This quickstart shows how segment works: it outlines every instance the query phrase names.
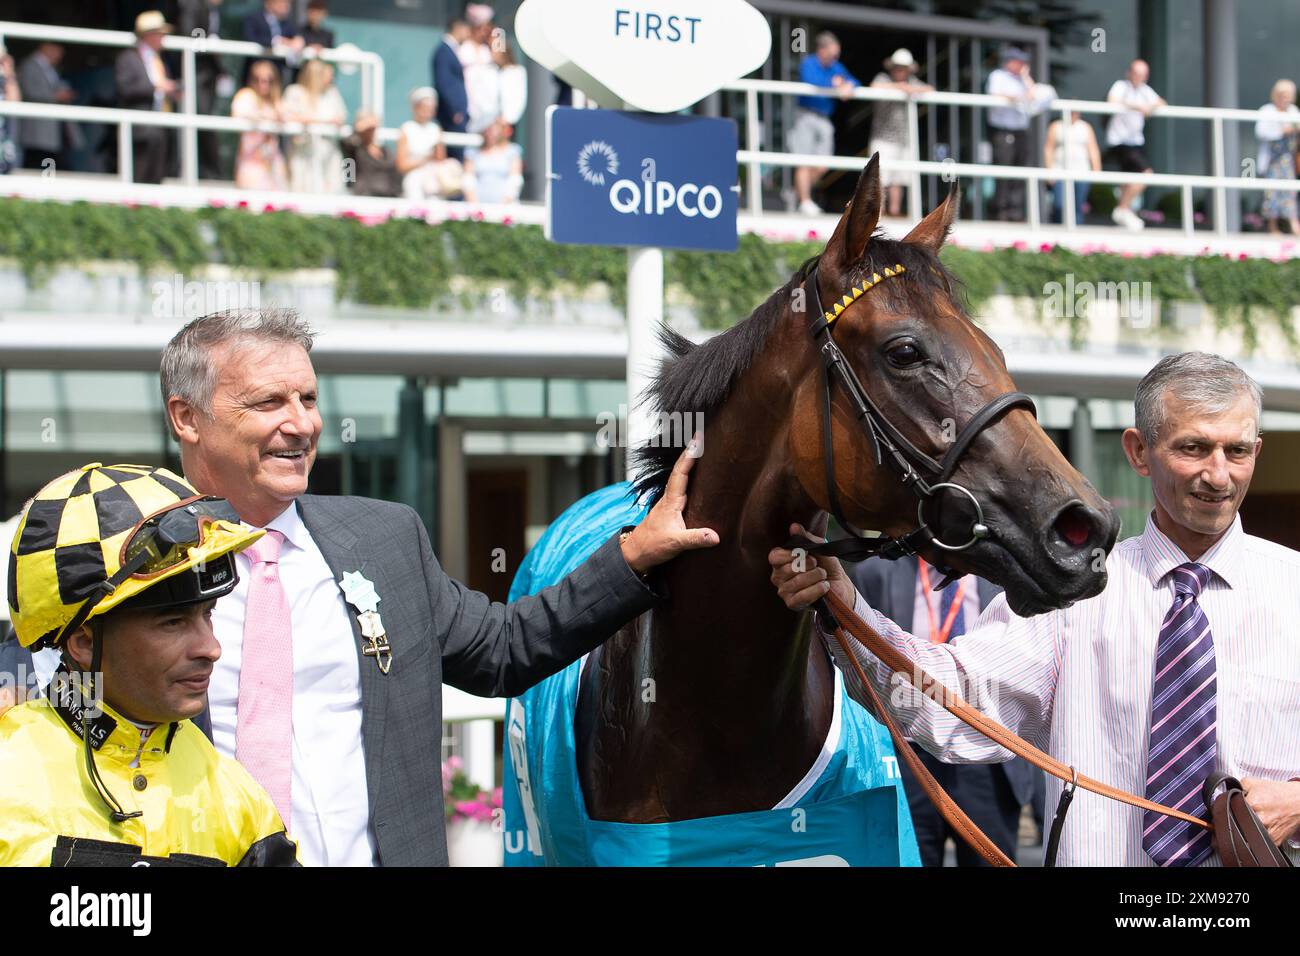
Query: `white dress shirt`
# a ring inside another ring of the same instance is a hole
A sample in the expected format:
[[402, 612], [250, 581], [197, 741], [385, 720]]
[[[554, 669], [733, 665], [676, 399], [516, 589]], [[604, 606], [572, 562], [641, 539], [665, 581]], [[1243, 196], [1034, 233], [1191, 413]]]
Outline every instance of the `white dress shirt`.
[[[293, 624], [293, 755], [290, 836], [298, 842], [300, 860], [307, 866], [370, 866], [376, 864], [376, 846], [369, 822], [368, 793], [362, 737], [362, 705], [358, 654], [348, 612], [340, 588], [294, 505], [265, 526], [285, 536], [279, 560], [280, 578], [287, 596]], [[208, 691], [214, 743], [219, 752], [234, 758], [240, 673], [250, 560], [243, 552], [235, 556], [240, 580], [234, 592], [217, 601], [213, 616], [214, 630], [222, 649]]]
[[[988, 605], [975, 627], [953, 644], [938, 645], [904, 632], [857, 597], [855, 610], [889, 642], [936, 679], [1005, 726], [1081, 773], [1137, 795], [1144, 795], [1156, 645], [1162, 622], [1175, 596], [1167, 573], [1189, 559], [1149, 518], [1144, 534], [1122, 541], [1107, 558], [1108, 584], [1103, 594], [1061, 610], [1024, 619], [1010, 611], [1002, 594]], [[1235, 776], [1288, 780], [1300, 774], [1300, 553], [1245, 533], [1239, 519], [1199, 561], [1215, 572], [1198, 600], [1212, 627], [1217, 669], [1217, 769]], [[854, 644], [854, 651], [906, 735], [948, 763], [998, 762], [1013, 756], [892, 675], [883, 664]], [[1060, 865], [1154, 866], [1141, 844], [1143, 810], [1079, 789], [1067, 816], [1058, 857]], [[1049, 774], [1046, 808], [1052, 815], [1064, 784]], [[852, 697], [864, 703], [867, 696], [851, 667], [843, 672]], [[1300, 850], [1288, 843], [1288, 857], [1300, 864]], [[834, 658], [838, 642], [822, 633]], [[1204, 865], [1219, 865], [1213, 854]]]
[[156, 83], [154, 61], [159, 59], [159, 54], [145, 43], [138, 43], [137, 49], [144, 65], [146, 74], [155, 86], [153, 111], [162, 111], [166, 95]]
[[[1106, 136], [1108, 145], [1144, 146], [1144, 132], [1145, 114], [1134, 109], [1128, 112], [1112, 114], [1107, 125]], [[1126, 78], [1116, 81], [1108, 92], [1107, 101], [1120, 103], [1132, 107], [1153, 106], [1159, 102], [1159, 96], [1146, 82], [1137, 87]]]
[[986, 91], [989, 95], [1010, 97], [1017, 101], [1013, 104], [998, 105], [988, 108], [987, 119], [989, 125], [995, 128], [1007, 130], [1027, 130], [1029, 121], [1029, 111], [1026, 105], [1029, 89], [1028, 82], [1020, 75], [1000, 68], [992, 71], [987, 80]]

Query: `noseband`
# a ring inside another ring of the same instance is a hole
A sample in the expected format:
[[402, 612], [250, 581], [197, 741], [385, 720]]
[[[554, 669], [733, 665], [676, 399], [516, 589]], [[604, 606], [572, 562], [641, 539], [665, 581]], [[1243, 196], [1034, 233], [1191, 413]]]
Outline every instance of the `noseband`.
[[[823, 309], [815, 266], [804, 280], [805, 287], [810, 279], [816, 316], [809, 328], [821, 358], [824, 383], [823, 452], [830, 511], [850, 535], [806, 550], [857, 561], [873, 555], [893, 560], [931, 545], [945, 552], [961, 552], [991, 535], [979, 499], [966, 487], [950, 480], [965, 452], [980, 433], [1011, 408], [1024, 407], [1036, 415], [1036, 405], [1026, 393], [1010, 392], [993, 399], [968, 421], [940, 461], [917, 448], [889, 420], [871, 398], [831, 335], [832, 326], [847, 306], [878, 284], [906, 272], [901, 264], [876, 274], [843, 296], [830, 312]], [[897, 539], [883, 534], [867, 535], [849, 522], [842, 513], [836, 489], [832, 426], [832, 391], [837, 380], [872, 443], [877, 465], [887, 462], [917, 498], [917, 528]], [[935, 501], [942, 489], [965, 496], [974, 505], [975, 515], [968, 540], [955, 544], [944, 541], [930, 528], [925, 515], [926, 504]], [[957, 572], [938, 564], [945, 577], [935, 588], [943, 588]]]

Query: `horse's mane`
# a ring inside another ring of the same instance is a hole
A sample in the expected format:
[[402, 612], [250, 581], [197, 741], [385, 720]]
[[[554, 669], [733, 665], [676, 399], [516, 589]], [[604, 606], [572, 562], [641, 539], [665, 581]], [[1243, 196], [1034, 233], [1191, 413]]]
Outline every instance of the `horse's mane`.
[[[662, 414], [679, 416], [686, 421], [707, 421], [726, 400], [738, 377], [744, 373], [786, 316], [791, 295], [819, 263], [820, 254], [805, 261], [785, 284], [776, 290], [743, 321], [697, 345], [664, 324], [659, 328], [659, 340], [667, 354], [643, 398]], [[902, 264], [906, 271], [904, 280], [884, 282], [872, 295], [883, 295], [898, 309], [925, 315], [929, 304], [936, 295], [955, 297], [960, 284], [933, 252], [922, 246], [886, 238], [878, 231], [868, 243], [866, 257], [846, 280], [846, 288], [887, 267]], [[659, 444], [642, 446], [632, 452], [637, 496], [646, 495], [651, 503], [658, 499], [689, 434], [678, 435], [683, 429], [663, 429], [655, 436]], [[831, 292], [823, 304], [828, 308], [832, 305]], [[810, 314], [814, 306], [811, 301], [805, 305]]]

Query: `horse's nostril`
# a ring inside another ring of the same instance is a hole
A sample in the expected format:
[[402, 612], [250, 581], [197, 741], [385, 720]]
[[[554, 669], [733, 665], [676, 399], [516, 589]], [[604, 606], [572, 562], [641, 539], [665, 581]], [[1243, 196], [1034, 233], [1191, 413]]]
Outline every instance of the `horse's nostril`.
[[1076, 503], [1066, 507], [1058, 516], [1053, 525], [1054, 529], [1068, 545], [1076, 548], [1085, 544], [1093, 532], [1094, 526], [1087, 509], [1083, 505]]

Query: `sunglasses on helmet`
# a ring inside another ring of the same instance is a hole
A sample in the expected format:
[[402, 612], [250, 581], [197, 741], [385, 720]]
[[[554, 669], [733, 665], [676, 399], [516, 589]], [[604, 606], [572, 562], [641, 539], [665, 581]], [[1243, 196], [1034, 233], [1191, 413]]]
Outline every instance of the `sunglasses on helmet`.
[[238, 526], [240, 519], [234, 508], [224, 499], [212, 497], [197, 497], [149, 517], [139, 523], [123, 546], [121, 556], [121, 569], [133, 578], [143, 580], [159, 575], [189, 561], [189, 551], [205, 542], [214, 523], [221, 520]]
[[[225, 499], [196, 496], [142, 520], [131, 533], [121, 550], [121, 566], [82, 606], [53, 642], [56, 646], [85, 622], [99, 604], [115, 592], [128, 579], [149, 580], [190, 561], [190, 550], [204, 545], [217, 521], [239, 525], [239, 515]], [[176, 575], [123, 602], [123, 606], [140, 608], [187, 604], [218, 597], [232, 590], [237, 580], [233, 558], [228, 554], [194, 566], [194, 574]]]

